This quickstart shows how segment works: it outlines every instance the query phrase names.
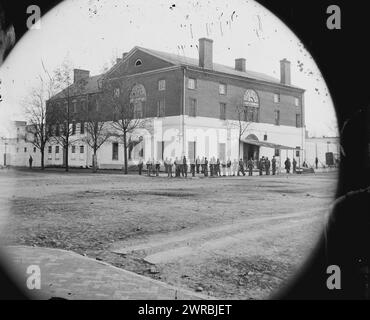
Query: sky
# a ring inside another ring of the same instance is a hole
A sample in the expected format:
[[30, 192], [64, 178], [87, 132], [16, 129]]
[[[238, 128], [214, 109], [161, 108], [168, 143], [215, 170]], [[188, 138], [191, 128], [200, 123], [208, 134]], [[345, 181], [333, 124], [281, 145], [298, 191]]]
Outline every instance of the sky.
[[112, 60], [137, 46], [198, 58], [197, 44], [200, 37], [207, 37], [213, 39], [213, 61], [234, 67], [234, 58], [245, 57], [247, 69], [263, 73], [280, 78], [280, 60], [286, 58], [291, 61], [292, 84], [305, 89], [305, 106], [306, 126], [310, 136], [337, 136], [337, 123], [333, 103], [325, 83], [313, 58], [298, 38], [273, 14], [255, 1], [226, 0], [183, 0], [179, 1], [155, 0], [65, 0], [41, 18], [41, 28], [28, 31], [18, 43], [0, 68], [1, 92], [3, 100], [0, 104], [1, 111], [0, 126], [0, 136], [5, 134], [11, 120], [25, 120], [23, 102], [31, 88], [38, 85], [39, 75], [44, 76], [42, 62], [50, 73], [67, 59], [74, 67], [90, 70], [90, 75], [100, 74], [106, 66], [110, 66]]

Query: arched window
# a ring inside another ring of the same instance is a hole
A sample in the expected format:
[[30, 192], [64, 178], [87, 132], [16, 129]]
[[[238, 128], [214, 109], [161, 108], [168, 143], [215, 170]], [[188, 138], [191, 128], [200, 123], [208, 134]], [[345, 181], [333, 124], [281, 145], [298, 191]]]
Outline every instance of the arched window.
[[141, 84], [137, 84], [133, 86], [133, 87], [130, 94], [130, 103], [133, 109], [133, 115], [135, 119], [142, 118], [144, 115], [144, 111], [146, 99], [146, 92], [145, 87]]
[[243, 98], [244, 114], [245, 121], [254, 122], [258, 122], [259, 120], [259, 98], [256, 92], [257, 91], [255, 91], [251, 89], [247, 89], [245, 93]]
[[142, 60], [141, 59], [137, 59], [135, 62], [135, 66], [139, 66], [142, 65]]

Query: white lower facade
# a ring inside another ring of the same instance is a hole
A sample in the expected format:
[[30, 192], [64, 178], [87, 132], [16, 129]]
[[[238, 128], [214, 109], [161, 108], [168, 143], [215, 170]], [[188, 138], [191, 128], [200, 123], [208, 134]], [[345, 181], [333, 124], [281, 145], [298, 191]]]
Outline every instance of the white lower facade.
[[[188, 158], [205, 157], [209, 159], [213, 157], [223, 160], [232, 160], [241, 158], [245, 160], [252, 155], [259, 158], [263, 156], [271, 158], [276, 153], [275, 149], [261, 146], [251, 146], [239, 141], [239, 125], [237, 121], [223, 120], [201, 117], [175, 116], [177, 117], [155, 118], [150, 119], [144, 129], [138, 129], [130, 136], [135, 143], [128, 153], [129, 157], [129, 165], [136, 165], [141, 157], [145, 161], [151, 159], [163, 161], [167, 158], [172, 160], [181, 159], [184, 155]], [[277, 158], [277, 164], [283, 163], [288, 156], [291, 160], [295, 158], [298, 164], [302, 164], [304, 159], [304, 149], [305, 139], [303, 129], [289, 126], [282, 126], [260, 123], [249, 123], [241, 138], [253, 138], [262, 141], [302, 149], [297, 154], [295, 150], [280, 150], [280, 154]], [[121, 169], [124, 164], [124, 153], [123, 142], [117, 137], [112, 137], [101, 146], [97, 153], [97, 160], [99, 168]], [[83, 140], [83, 136], [76, 135], [69, 151], [69, 166], [74, 167], [91, 167], [93, 153], [91, 149]], [[45, 166], [63, 166], [63, 149], [52, 141], [45, 149]]]

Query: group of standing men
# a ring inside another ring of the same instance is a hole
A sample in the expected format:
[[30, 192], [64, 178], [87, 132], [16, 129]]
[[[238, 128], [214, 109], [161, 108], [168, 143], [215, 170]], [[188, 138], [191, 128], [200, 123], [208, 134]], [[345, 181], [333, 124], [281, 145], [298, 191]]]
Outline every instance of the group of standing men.
[[[243, 159], [231, 161], [230, 158], [226, 161], [218, 158], [212, 157], [209, 160], [205, 157], [187, 160], [186, 155], [181, 158], [176, 157], [173, 161], [172, 158], [166, 158], [163, 162], [166, 174], [170, 177], [187, 177], [189, 172], [193, 178], [197, 174], [201, 174], [205, 176], [245, 176], [247, 170], [249, 176], [253, 176], [253, 170], [256, 166], [259, 171], [259, 175], [263, 175], [264, 171], [266, 175], [270, 175], [270, 171], [274, 176], [277, 172], [277, 165], [275, 155], [270, 161], [268, 157], [261, 157], [259, 160], [255, 161], [251, 158], [245, 163]], [[161, 161], [152, 158], [145, 163], [146, 167], [146, 173], [149, 177], [150, 175], [159, 176], [161, 165]], [[285, 162], [285, 168], [287, 173], [290, 173], [291, 164], [289, 157]], [[138, 165], [139, 175], [142, 174], [144, 163], [142, 159], [140, 159]], [[293, 173], [296, 173], [296, 160], [293, 158]]]

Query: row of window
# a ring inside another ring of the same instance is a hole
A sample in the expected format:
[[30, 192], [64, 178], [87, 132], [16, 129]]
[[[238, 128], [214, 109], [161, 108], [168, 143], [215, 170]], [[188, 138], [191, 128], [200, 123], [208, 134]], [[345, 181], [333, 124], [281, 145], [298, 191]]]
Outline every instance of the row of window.
[[[192, 78], [189, 78], [188, 81], [188, 89], [195, 90], [197, 87], [197, 83], [196, 79]], [[227, 93], [227, 85], [224, 83], [219, 83], [219, 94], [222, 95], [226, 95]], [[279, 93], [275, 93], [274, 96], [274, 102], [276, 103], [280, 103], [280, 95]], [[294, 100], [294, 102], [295, 106], [299, 107], [299, 98], [295, 97]]]
[[[37, 149], [36, 147], [33, 147], [33, 152], [36, 153]], [[26, 153], [28, 151], [27, 147], [24, 147], [24, 152]], [[16, 148], [16, 152], [18, 153], [19, 152], [19, 148]]]
[[[49, 125], [49, 134], [57, 136], [60, 136], [64, 129], [63, 125], [57, 124], [55, 125]], [[72, 122], [71, 129], [72, 129], [70, 134], [73, 135], [75, 135], [77, 130], [76, 131], [77, 127], [76, 122]], [[80, 122], [80, 134], [84, 134], [85, 132], [85, 124], [84, 122]], [[65, 133], [64, 134], [65, 136]]]
[[[241, 120], [243, 120], [249, 122], [259, 122], [259, 107], [247, 106], [245, 106], [244, 112], [241, 118]], [[197, 115], [197, 100], [192, 98], [190, 98], [189, 111], [189, 116], [194, 117], [198, 116]], [[219, 119], [224, 120], [226, 120], [226, 103], [221, 102], [219, 105]], [[280, 125], [280, 110], [275, 110], [275, 125]], [[297, 113], [296, 116], [296, 127], [301, 127], [301, 114]]]
[[[281, 99], [280, 98], [280, 94], [276, 93], [274, 95], [274, 103], [280, 103]], [[299, 99], [300, 98], [295, 97], [294, 100], [294, 104], [297, 108], [298, 107], [300, 106]]]
[[[55, 146], [55, 154], [59, 154], [60, 152], [60, 146], [56, 145], [58, 146]], [[81, 154], [83, 154], [85, 149], [85, 148], [82, 144], [80, 147], [79, 145], [79, 150]], [[73, 145], [72, 144], [71, 149], [72, 154], [76, 153], [76, 147], [77, 146]], [[48, 146], [48, 153], [51, 154], [52, 152], [52, 146]]]
[[[69, 112], [77, 114], [78, 112], [95, 111], [99, 111], [100, 109], [99, 100], [93, 97], [91, 101], [91, 98], [88, 105], [86, 100], [77, 100], [73, 99], [71, 102], [69, 108], [70, 106]], [[64, 106], [66, 114], [67, 112], [68, 114], [68, 105], [67, 101], [60, 102], [60, 101], [55, 103], [55, 107], [58, 109]]]
[[[276, 110], [274, 111], [275, 115], [275, 125], [280, 125], [280, 110]], [[301, 115], [302, 114], [298, 113], [296, 115], [296, 127], [298, 128], [302, 126], [301, 121]]]

